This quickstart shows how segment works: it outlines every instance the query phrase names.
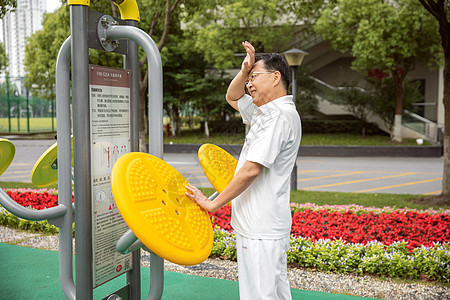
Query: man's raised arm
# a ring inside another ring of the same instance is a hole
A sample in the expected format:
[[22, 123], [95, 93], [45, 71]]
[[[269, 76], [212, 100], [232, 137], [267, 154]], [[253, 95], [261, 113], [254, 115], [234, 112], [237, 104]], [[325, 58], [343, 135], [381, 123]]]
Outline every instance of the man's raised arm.
[[241, 70], [240, 71], [231, 82], [228, 88], [226, 95], [226, 100], [232, 107], [238, 111], [238, 107], [237, 102], [245, 93], [245, 84], [247, 80], [249, 73], [254, 65], [255, 59], [255, 50], [253, 46], [248, 42], [246, 41], [242, 43], [247, 53], [246, 57], [243, 62], [241, 66]]

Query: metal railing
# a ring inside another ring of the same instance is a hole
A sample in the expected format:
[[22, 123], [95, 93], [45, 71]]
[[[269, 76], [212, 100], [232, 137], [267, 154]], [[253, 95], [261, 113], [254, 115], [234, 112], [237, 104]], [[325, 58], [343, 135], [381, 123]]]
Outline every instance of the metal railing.
[[438, 128], [437, 124], [419, 115], [404, 109], [404, 115], [402, 119], [402, 125], [403, 125], [411, 129], [424, 135], [428, 141], [433, 142], [438, 142]]
[[[402, 125], [421, 134], [425, 136], [425, 139], [433, 143], [439, 142], [439, 129], [438, 125], [434, 122], [408, 110], [404, 110], [402, 121]], [[348, 89], [348, 87], [336, 87], [329, 84], [319, 79], [312, 76], [308, 76], [318, 84], [319, 88], [319, 96], [323, 99], [339, 105], [339, 101], [336, 97], [335, 91], [341, 90]], [[351, 87], [363, 92], [368, 92], [366, 89], [359, 87]]]

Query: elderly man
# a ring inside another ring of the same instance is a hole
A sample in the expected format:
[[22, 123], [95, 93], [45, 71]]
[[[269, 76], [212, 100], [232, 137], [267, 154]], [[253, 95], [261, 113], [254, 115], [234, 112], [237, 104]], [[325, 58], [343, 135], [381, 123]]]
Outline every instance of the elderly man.
[[[289, 246], [290, 229], [292, 223], [290, 209], [290, 175], [295, 163], [301, 139], [301, 122], [292, 97], [287, 95], [289, 83], [289, 68], [283, 57], [278, 54], [264, 54], [255, 57], [255, 48], [248, 42], [244, 42], [243, 45], [247, 53], [239, 72], [229, 85], [226, 96], [227, 102], [241, 114], [244, 123], [250, 126], [237, 166], [235, 176], [225, 190], [211, 202], [196, 188], [191, 185], [187, 186], [187, 195], [205, 209], [213, 212], [233, 200], [231, 224], [236, 233], [240, 299], [291, 299], [289, 283], [287, 277], [287, 265], [286, 252]], [[245, 94], [245, 87], [249, 94]]]

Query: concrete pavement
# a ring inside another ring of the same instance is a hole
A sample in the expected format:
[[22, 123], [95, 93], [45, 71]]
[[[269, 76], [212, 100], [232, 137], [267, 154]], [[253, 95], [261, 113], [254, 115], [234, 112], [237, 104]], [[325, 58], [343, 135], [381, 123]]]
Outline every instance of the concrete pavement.
[[[319, 156], [299, 156], [297, 160], [297, 189], [319, 191], [377, 193], [420, 194], [430, 195], [435, 194], [440, 194], [442, 187], [443, 157], [341, 157]], [[53, 144], [56, 140], [13, 140], [16, 147], [16, 155], [11, 165], [5, 173], [0, 177], [0, 181], [7, 181], [30, 182], [30, 174], [35, 163], [45, 150]], [[199, 187], [212, 187], [202, 172], [196, 153], [165, 153], [164, 159], [173, 166], [190, 182]]]

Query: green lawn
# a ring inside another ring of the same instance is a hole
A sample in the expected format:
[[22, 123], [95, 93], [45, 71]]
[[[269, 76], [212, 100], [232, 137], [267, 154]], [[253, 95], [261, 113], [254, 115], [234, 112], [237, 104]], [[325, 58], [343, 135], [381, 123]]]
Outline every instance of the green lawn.
[[[49, 118], [30, 118], [29, 120], [30, 132], [41, 132], [56, 131], [56, 118], [53, 119], [53, 128], [52, 125], [52, 118], [48, 117]], [[28, 131], [27, 117], [18, 119], [16, 118], [11, 118], [11, 132], [22, 132], [24, 133]], [[0, 132], [4, 133], [9, 131], [9, 125], [8, 118], [0, 118]]]
[[[401, 143], [393, 143], [387, 135], [364, 136], [353, 134], [304, 134], [302, 137], [301, 145], [339, 145], [348, 146], [352, 145], [357, 146], [367, 146], [371, 145], [386, 146], [407, 146], [418, 145], [414, 139], [406, 139]], [[200, 130], [184, 130], [179, 136], [173, 137], [168, 137], [164, 136], [164, 143], [169, 143], [171, 142], [175, 144], [180, 143], [203, 144], [203, 143], [222, 144], [243, 144], [245, 138], [244, 133], [238, 134], [229, 134], [219, 133], [211, 134], [211, 137], [206, 138]], [[425, 141], [423, 145], [429, 145], [431, 144]]]
[[[331, 192], [307, 191], [298, 190], [296, 191], [291, 191], [291, 202], [298, 203], [314, 203], [318, 205], [341, 205], [354, 204], [368, 207], [372, 207], [382, 208], [386, 206], [402, 208], [421, 209], [427, 209], [431, 207], [435, 209], [443, 208], [450, 209], [450, 206], [423, 205], [414, 203], [411, 200], [422, 198], [425, 196], [421, 195], [402, 194], [364, 193], [353, 193]], [[200, 188], [205, 195], [209, 196], [215, 191], [211, 188]]]

